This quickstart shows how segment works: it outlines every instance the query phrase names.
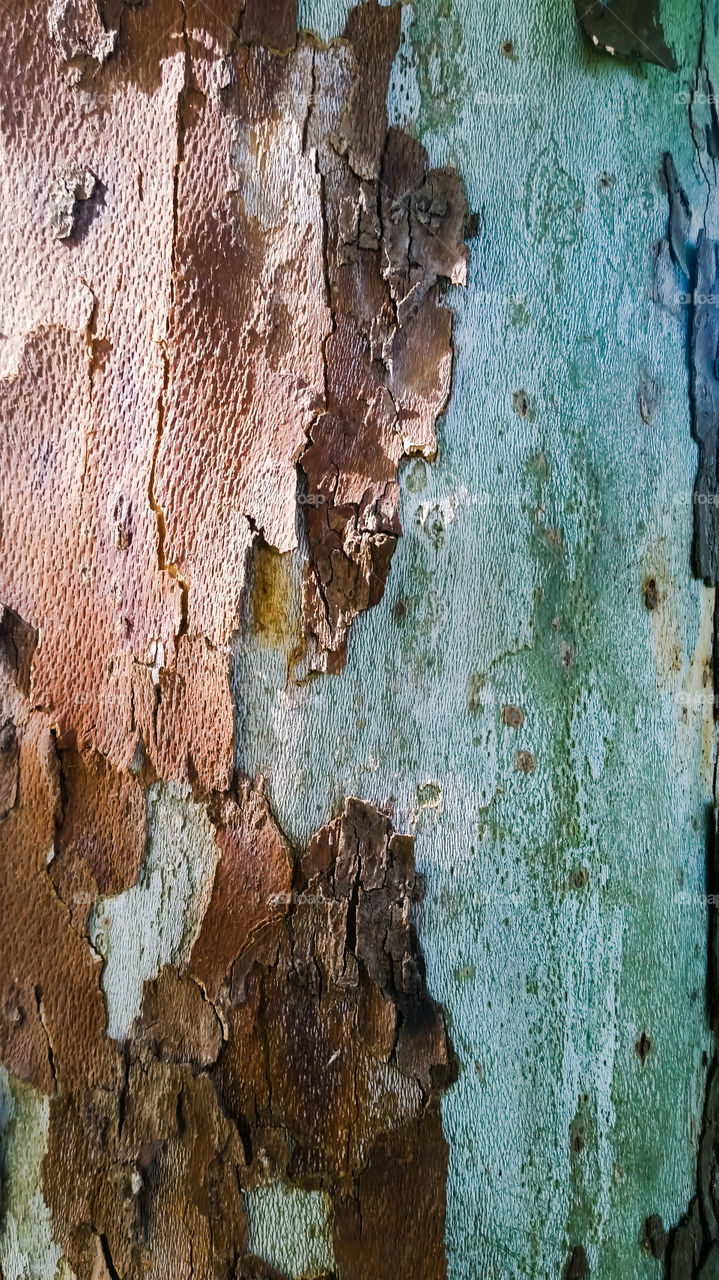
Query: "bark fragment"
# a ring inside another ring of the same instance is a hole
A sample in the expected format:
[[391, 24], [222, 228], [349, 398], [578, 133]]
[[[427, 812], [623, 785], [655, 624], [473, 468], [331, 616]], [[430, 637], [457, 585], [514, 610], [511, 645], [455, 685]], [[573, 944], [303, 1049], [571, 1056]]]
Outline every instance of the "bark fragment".
[[[673, 269], [674, 307], [678, 298], [684, 301], [687, 309], [692, 433], [699, 447], [698, 468], [693, 494], [693, 529], [692, 566], [695, 576], [714, 587], [719, 581], [719, 245], [702, 227], [694, 243], [691, 234], [691, 209], [678, 178], [673, 159], [668, 153], [664, 158], [664, 174], [669, 204], [668, 236], [657, 259], [658, 275], [662, 260], [671, 262]], [[719, 693], [719, 607], [715, 607], [713, 669], [715, 694]], [[705, 133], [707, 145], [711, 150], [719, 139], [719, 126], [714, 118], [713, 129]], [[715, 698], [715, 712], [719, 713], [719, 705]]]
[[[719, 1258], [719, 1064], [714, 1053], [707, 1075], [703, 1117], [697, 1155], [696, 1191], [683, 1218], [666, 1237], [665, 1273], [669, 1280], [692, 1280], [715, 1274]], [[708, 985], [710, 992], [709, 1006], [714, 1026], [717, 1018], [716, 995], [718, 924], [716, 906], [710, 906], [708, 923], [709, 935], [709, 964]], [[708, 845], [708, 887], [715, 888], [717, 869], [716, 855], [719, 848], [716, 805]], [[710, 904], [715, 895], [710, 894]]]
[[93, 174], [87, 169], [77, 168], [62, 175], [51, 185], [48, 198], [51, 214], [51, 222], [58, 239], [69, 239], [75, 230], [78, 222], [80, 204], [90, 200], [95, 190], [96, 182]]
[[246, 787], [238, 800], [225, 796], [213, 806], [212, 817], [216, 830], [220, 858], [216, 869], [211, 898], [192, 952], [191, 968], [211, 997], [215, 996], [224, 977], [244, 949], [286, 911], [292, 884], [292, 859], [290, 851], [272, 819], [265, 797]]
[[[309, 430], [310, 444], [299, 460], [308, 484], [305, 499], [309, 552], [304, 594], [305, 627], [319, 647], [312, 666], [338, 672], [344, 664], [348, 633], [354, 617], [380, 600], [400, 529], [397, 470], [401, 458], [413, 452], [432, 458], [436, 452], [434, 426], [449, 397], [451, 370], [451, 315], [438, 301], [439, 279], [465, 284], [468, 253], [464, 242], [467, 208], [461, 182], [451, 170], [429, 170], [424, 148], [400, 130], [387, 128], [384, 99], [399, 32], [399, 10], [366, 5], [351, 15], [345, 35], [352, 41], [357, 23], [373, 23], [358, 55], [360, 70], [340, 119], [334, 122], [326, 107], [310, 116], [308, 144], [317, 146], [317, 161], [323, 182], [327, 284], [333, 327], [325, 346], [326, 403]], [[327, 104], [337, 75], [337, 63], [318, 53], [315, 60], [315, 80]], [[360, 101], [378, 104], [374, 115], [357, 117]], [[389, 57], [368, 56], [380, 40]]]
[[575, 0], [576, 13], [582, 26], [594, 45], [600, 47], [610, 54], [631, 58], [636, 57], [673, 71], [677, 71], [677, 62], [666, 42], [659, 12], [659, 0], [611, 0], [607, 3], [602, 0]]
[[[702, 8], [702, 24], [695, 84], [697, 92], [690, 94], [689, 119], [698, 165], [706, 180], [708, 190], [701, 227], [695, 241], [692, 230], [692, 211], [670, 154], [664, 156], [664, 174], [669, 206], [668, 233], [656, 256], [657, 298], [676, 314], [682, 304], [686, 307], [692, 433], [698, 445], [698, 467], [693, 496], [693, 527], [692, 565], [695, 575], [714, 587], [719, 580], [719, 473], [717, 469], [719, 442], [719, 386], [717, 360], [719, 356], [718, 246], [709, 229], [714, 225], [712, 210], [718, 189], [719, 121], [707, 54], [706, 14]], [[696, 1192], [682, 1221], [667, 1235], [665, 1271], [670, 1280], [713, 1276], [719, 1267], [719, 1202], [717, 1198], [717, 1157], [719, 1153], [719, 1077], [715, 1054], [707, 1074], [703, 1121], [698, 1150]], [[710, 1018], [716, 1029], [716, 999], [717, 912], [710, 893], [707, 989]], [[717, 821], [716, 788], [707, 844], [707, 885], [712, 888], [716, 879]], [[715, 719], [718, 713], [719, 671], [719, 610], [715, 601], [712, 663]], [[663, 1224], [659, 1240], [664, 1245]]]
[[71, 81], [77, 81], [89, 60], [101, 65], [114, 51], [118, 32], [114, 30], [107, 31], [104, 26], [95, 0], [50, 0], [47, 18], [48, 27], [55, 44], [61, 67]]
[[72, 925], [68, 911], [55, 892], [48, 871], [62, 809], [59, 765], [54, 740], [46, 716], [34, 710], [27, 697], [27, 672], [35, 637], [23, 621], [4, 608], [0, 617], [0, 720], [12, 725], [16, 746], [16, 777], [12, 804], [0, 824], [0, 1058], [14, 1074], [48, 1092], [84, 1081], [93, 1088], [109, 1087], [113, 1077], [112, 1054], [104, 1033], [105, 1009], [99, 982], [99, 966]]

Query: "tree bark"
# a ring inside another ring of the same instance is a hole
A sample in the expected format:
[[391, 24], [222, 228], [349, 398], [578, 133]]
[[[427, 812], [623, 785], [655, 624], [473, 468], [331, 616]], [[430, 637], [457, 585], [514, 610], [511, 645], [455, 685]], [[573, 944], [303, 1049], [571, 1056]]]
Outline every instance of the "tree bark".
[[719, 306], [716, 300], [719, 15], [710, 0], [479, 5], [288, 0], [7, 0], [0, 25], [0, 1121], [2, 1128], [0, 1262], [5, 1280], [335, 1276], [355, 1280], [531, 1275], [706, 1276], [719, 1255], [719, 1205], [715, 1203], [713, 918]]

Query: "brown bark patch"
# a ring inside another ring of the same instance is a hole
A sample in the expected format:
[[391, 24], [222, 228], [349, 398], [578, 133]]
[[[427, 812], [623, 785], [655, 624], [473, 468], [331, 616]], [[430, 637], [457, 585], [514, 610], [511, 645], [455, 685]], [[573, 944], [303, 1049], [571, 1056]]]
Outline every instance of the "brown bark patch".
[[[334, 1253], [341, 1275], [362, 1280], [386, 1276], [387, 1263], [401, 1280], [445, 1277], [444, 1204], [447, 1158], [438, 1105], [440, 1090], [453, 1078], [454, 1060], [441, 1010], [427, 992], [423, 960], [411, 917], [421, 894], [411, 839], [395, 834], [387, 817], [371, 806], [351, 799], [340, 816], [317, 833], [295, 870], [291, 890], [281, 898], [281, 913], [260, 932], [238, 912], [214, 913], [211, 935], [226, 965], [211, 1001], [196, 977], [206, 951], [198, 947], [185, 974], [170, 967], [145, 985], [142, 1011], [123, 1050], [114, 1049], [115, 1083], [99, 1090], [83, 1082], [61, 1089], [52, 1101], [44, 1186], [58, 1239], [79, 1279], [90, 1280], [100, 1250], [110, 1273], [136, 1278], [160, 1265], [169, 1273], [213, 1277], [272, 1276], [271, 1269], [245, 1255], [247, 1236], [241, 1193], [282, 1178], [301, 1188], [326, 1190], [334, 1208]], [[261, 853], [270, 823], [268, 814], [242, 834]]]

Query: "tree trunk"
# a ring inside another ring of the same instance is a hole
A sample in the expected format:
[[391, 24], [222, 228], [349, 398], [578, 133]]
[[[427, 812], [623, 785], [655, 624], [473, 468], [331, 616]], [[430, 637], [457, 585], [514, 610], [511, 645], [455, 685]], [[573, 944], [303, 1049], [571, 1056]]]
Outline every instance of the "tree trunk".
[[482, 1276], [712, 1276], [719, 1260], [712, 979], [719, 373], [717, 7], [713, 0], [475, 3], [257, 0], [7, 0], [0, 25], [0, 1032], [0, 1263], [5, 1280], [340, 1278], [344, 1280], [474, 1280]]

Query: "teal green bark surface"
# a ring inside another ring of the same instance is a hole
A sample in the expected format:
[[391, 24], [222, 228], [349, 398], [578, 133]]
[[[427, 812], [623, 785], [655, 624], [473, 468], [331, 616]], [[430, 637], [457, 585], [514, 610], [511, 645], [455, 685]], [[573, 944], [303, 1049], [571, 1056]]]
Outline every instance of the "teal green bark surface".
[[[692, 1192], [710, 1038], [706, 1013], [706, 823], [711, 800], [714, 735], [709, 677], [713, 594], [691, 578], [692, 488], [697, 461], [690, 425], [686, 306], [661, 306], [654, 298], [653, 246], [666, 234], [667, 202], [660, 178], [663, 153], [670, 149], [696, 211], [707, 194], [692, 135], [687, 104], [698, 60], [701, 18], [698, 0], [664, 0], [661, 18], [681, 71], [621, 62], [591, 48], [581, 34], [571, 0], [417, 1], [404, 13], [403, 42], [392, 83], [391, 115], [422, 138], [433, 162], [457, 165], [479, 218], [467, 289], [448, 294], [456, 315], [454, 386], [435, 465], [412, 459], [401, 473], [403, 530], [382, 603], [354, 625], [346, 673], [287, 691], [285, 652], [243, 635], [237, 647], [240, 765], [266, 774], [273, 807], [290, 837], [303, 842], [347, 793], [394, 804], [395, 822], [417, 833], [417, 859], [428, 886], [420, 927], [430, 990], [446, 1009], [461, 1066], [459, 1081], [444, 1097], [443, 1122], [450, 1149], [446, 1245], [451, 1280], [560, 1275], [573, 1246], [583, 1244], [594, 1277], [615, 1280], [661, 1275], [661, 1265], [639, 1248], [642, 1223], [653, 1212], [670, 1227], [682, 1216]], [[327, 37], [340, 32], [349, 4], [301, 3], [300, 20]], [[707, 48], [716, 51], [716, 12], [708, 12]], [[652, 580], [658, 603], [648, 610], [644, 584]]]

